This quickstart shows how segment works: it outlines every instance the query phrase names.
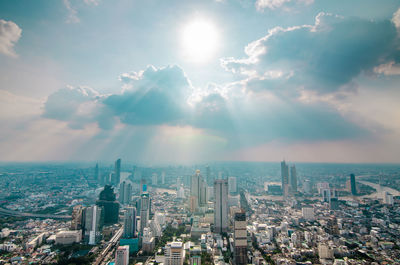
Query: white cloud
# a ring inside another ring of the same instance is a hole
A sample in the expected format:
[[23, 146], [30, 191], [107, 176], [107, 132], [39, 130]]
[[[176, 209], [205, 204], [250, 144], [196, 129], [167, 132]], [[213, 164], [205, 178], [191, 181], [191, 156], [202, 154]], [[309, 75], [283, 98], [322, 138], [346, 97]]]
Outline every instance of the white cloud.
[[76, 8], [72, 7], [70, 0], [63, 0], [64, 5], [67, 9], [69, 14], [68, 13], [68, 17], [66, 21], [68, 23], [79, 23], [80, 21], [80, 20], [77, 15], [77, 11]]
[[313, 0], [269, 0], [257, 0], [255, 4], [256, 7], [258, 11], [262, 11], [267, 8], [272, 10], [275, 9], [280, 8], [285, 6], [285, 4], [292, 2], [300, 3], [302, 4], [309, 5], [313, 3], [315, 1]]
[[378, 66], [373, 69], [375, 73], [380, 74], [387, 75], [385, 76], [396, 75], [400, 75], [400, 65], [394, 63], [396, 62], [392, 61], [391, 62], [384, 64], [382, 64]]
[[393, 14], [392, 21], [398, 30], [400, 29], [400, 8]]
[[21, 29], [18, 25], [11, 21], [1, 20], [0, 21], [0, 53], [2, 53], [8, 56], [14, 57], [18, 56], [17, 55], [14, 50], [14, 46], [18, 41], [20, 39], [22, 30]]

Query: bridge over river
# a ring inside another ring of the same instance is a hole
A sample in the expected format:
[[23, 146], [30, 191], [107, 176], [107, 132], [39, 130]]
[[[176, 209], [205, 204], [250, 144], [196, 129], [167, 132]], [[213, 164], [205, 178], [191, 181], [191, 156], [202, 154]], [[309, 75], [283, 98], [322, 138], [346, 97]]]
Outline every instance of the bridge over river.
[[0, 215], [11, 216], [29, 217], [36, 218], [41, 218], [48, 219], [46, 218], [55, 219], [71, 219], [71, 216], [66, 215], [62, 215], [44, 214], [28, 213], [11, 210], [10, 210], [0, 207]]

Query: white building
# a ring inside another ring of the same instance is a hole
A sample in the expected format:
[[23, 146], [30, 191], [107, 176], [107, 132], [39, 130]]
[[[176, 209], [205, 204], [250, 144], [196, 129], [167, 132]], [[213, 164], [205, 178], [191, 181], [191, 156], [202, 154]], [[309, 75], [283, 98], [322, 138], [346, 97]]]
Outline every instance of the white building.
[[165, 247], [165, 265], [183, 265], [183, 264], [185, 257], [185, 253], [182, 242], [169, 242]]
[[115, 265], [129, 265], [129, 247], [128, 245], [126, 246], [119, 246], [117, 250], [116, 249], [115, 261]]

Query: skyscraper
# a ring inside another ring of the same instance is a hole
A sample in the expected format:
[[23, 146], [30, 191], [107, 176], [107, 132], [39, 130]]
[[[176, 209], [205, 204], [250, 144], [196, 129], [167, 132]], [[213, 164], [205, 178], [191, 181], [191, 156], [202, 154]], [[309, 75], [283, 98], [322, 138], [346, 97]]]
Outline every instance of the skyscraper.
[[115, 161], [115, 171], [114, 169], [115, 177], [115, 183], [112, 184], [118, 185], [120, 183], [120, 179], [121, 165], [121, 159], [119, 159]]
[[214, 207], [214, 223], [215, 229], [214, 229], [216, 233], [222, 233], [227, 232], [228, 224], [228, 181], [225, 179], [218, 179], [220, 180], [215, 180], [214, 185], [214, 198], [215, 202]]
[[190, 190], [191, 199], [192, 204], [194, 203], [193, 207], [195, 211], [200, 207], [205, 206], [207, 202], [207, 184], [200, 173], [200, 170], [196, 170], [195, 174], [191, 176], [191, 181], [190, 185], [191, 189]]
[[149, 221], [150, 203], [150, 198], [148, 193], [146, 192], [145, 192], [141, 195], [140, 204], [140, 236], [143, 236], [143, 231], [146, 226], [147, 228], [148, 219]]
[[132, 238], [136, 237], [136, 208], [132, 207], [127, 207], [127, 208], [124, 214], [124, 227], [123, 238]]
[[100, 231], [102, 224], [102, 208], [99, 207], [95, 205], [94, 206], [88, 207], [84, 209], [84, 235], [85, 241], [89, 243], [90, 245], [94, 245], [100, 240], [101, 236], [101, 231]]
[[288, 166], [285, 161], [282, 161], [281, 164], [281, 177], [282, 189], [283, 195], [285, 198], [288, 194], [289, 182], [289, 170]]
[[77, 205], [73, 207], [71, 225], [71, 230], [78, 230], [82, 229], [82, 223], [83, 209], [82, 205]]
[[236, 177], [231, 176], [231, 177], [228, 178], [228, 181], [229, 193], [235, 193], [237, 192], [237, 188]]
[[132, 185], [128, 182], [124, 181], [120, 184], [119, 195], [119, 200], [121, 204], [129, 204], [131, 200], [132, 194]]
[[290, 177], [289, 179], [290, 189], [292, 193], [297, 193], [297, 173], [295, 165], [292, 165], [290, 168]]
[[242, 212], [235, 213], [234, 222], [234, 264], [237, 265], [244, 265], [248, 264], [247, 255], [247, 242], [246, 215], [244, 211], [240, 211]]
[[104, 224], [108, 225], [110, 224], [114, 224], [118, 223], [119, 205], [119, 204], [116, 200], [116, 196], [113, 189], [110, 185], [105, 185], [104, 189], [100, 192], [99, 199], [96, 203], [96, 205], [97, 205], [104, 208]]
[[357, 191], [356, 186], [355, 176], [354, 174], [350, 174], [350, 180], [351, 194], [353, 195], [357, 195]]
[[117, 250], [116, 249], [115, 260], [115, 265], [129, 265], [129, 246], [125, 245], [127, 246], [119, 246]]

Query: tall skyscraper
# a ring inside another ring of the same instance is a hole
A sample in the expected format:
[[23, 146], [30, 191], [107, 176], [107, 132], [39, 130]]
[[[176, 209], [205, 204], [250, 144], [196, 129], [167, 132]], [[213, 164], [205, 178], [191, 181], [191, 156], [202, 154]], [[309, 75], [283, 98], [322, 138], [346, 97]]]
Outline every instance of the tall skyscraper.
[[116, 249], [115, 260], [115, 265], [129, 265], [129, 246], [125, 245], [127, 246], [119, 246], [117, 250]]
[[121, 165], [121, 159], [119, 159], [115, 161], [115, 171], [114, 169], [115, 177], [115, 183], [112, 184], [118, 185], [120, 182]]
[[196, 170], [195, 174], [191, 176], [191, 182], [190, 187], [191, 187], [190, 191], [191, 199], [191, 206], [195, 206], [193, 207], [195, 211], [200, 207], [205, 206], [207, 203], [207, 184], [200, 173], [200, 170]]
[[149, 221], [150, 207], [150, 198], [148, 193], [146, 192], [145, 192], [141, 195], [140, 204], [140, 236], [143, 236], [143, 232], [145, 227], [147, 227], [148, 219]]
[[99, 207], [95, 205], [94, 206], [88, 207], [84, 209], [84, 235], [85, 241], [89, 243], [91, 245], [95, 245], [100, 240], [101, 236], [101, 231], [100, 231], [102, 224], [102, 208]]
[[116, 196], [113, 189], [110, 185], [106, 185], [103, 190], [103, 191], [100, 192], [99, 199], [96, 203], [96, 205], [104, 208], [104, 224], [109, 225], [118, 223], [119, 211], [119, 204], [116, 200]]
[[169, 242], [165, 247], [165, 265], [183, 265], [183, 264], [185, 257], [185, 253], [182, 242]]
[[214, 185], [214, 198], [215, 202], [214, 207], [214, 223], [215, 229], [214, 229], [216, 233], [222, 233], [227, 232], [228, 224], [228, 182], [225, 178], [220, 180], [215, 180]]
[[83, 205], [77, 205], [73, 207], [71, 225], [71, 230], [78, 230], [82, 229], [83, 208], [83, 207], [81, 206]]
[[289, 168], [285, 161], [282, 161], [281, 164], [281, 177], [282, 189], [283, 195], [285, 198], [288, 194], [289, 184]]
[[119, 200], [121, 204], [128, 204], [131, 202], [132, 192], [132, 185], [128, 182], [124, 181], [120, 184], [119, 195]]
[[292, 165], [290, 168], [290, 177], [289, 179], [290, 189], [292, 193], [297, 193], [297, 173], [295, 165]]
[[229, 193], [235, 193], [237, 192], [237, 188], [236, 177], [231, 176], [231, 177], [228, 178], [228, 181]]
[[246, 225], [247, 227], [246, 219], [246, 215], [244, 211], [240, 211], [242, 212], [235, 213], [234, 222], [234, 264], [237, 265], [244, 265], [248, 264], [247, 253], [247, 232]]
[[353, 195], [357, 195], [356, 183], [355, 176], [354, 174], [350, 174], [350, 180], [351, 194]]
[[127, 207], [127, 208], [124, 214], [124, 227], [123, 238], [132, 238], [136, 237], [136, 208], [132, 207]]

